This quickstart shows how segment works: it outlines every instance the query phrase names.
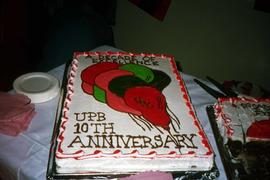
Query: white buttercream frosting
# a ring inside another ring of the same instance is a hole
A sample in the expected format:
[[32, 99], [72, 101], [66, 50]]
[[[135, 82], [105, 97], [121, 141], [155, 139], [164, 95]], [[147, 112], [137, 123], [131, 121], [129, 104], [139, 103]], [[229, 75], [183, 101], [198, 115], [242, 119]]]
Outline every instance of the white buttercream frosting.
[[[141, 54], [101, 52], [99, 53], [77, 53], [72, 63], [68, 77], [67, 94], [64, 102], [58, 137], [55, 158], [56, 169], [58, 173], [73, 173], [106, 172], [114, 173], [121, 172], [138, 172], [151, 170], [172, 171], [184, 171], [189, 170], [202, 171], [211, 169], [213, 165], [213, 152], [196, 116], [183, 81], [177, 70], [172, 57], [164, 55]], [[170, 77], [171, 81], [169, 85], [162, 90], [162, 94], [166, 97], [166, 111], [170, 118], [169, 129], [165, 129], [150, 122], [143, 116], [136, 115], [116, 110], [112, 108], [106, 103], [98, 101], [93, 95], [85, 93], [82, 88], [82, 83], [81, 74], [83, 70], [92, 65], [100, 63], [100, 61], [117, 62], [123, 64], [129, 63], [142, 64], [152, 69], [164, 72]]]

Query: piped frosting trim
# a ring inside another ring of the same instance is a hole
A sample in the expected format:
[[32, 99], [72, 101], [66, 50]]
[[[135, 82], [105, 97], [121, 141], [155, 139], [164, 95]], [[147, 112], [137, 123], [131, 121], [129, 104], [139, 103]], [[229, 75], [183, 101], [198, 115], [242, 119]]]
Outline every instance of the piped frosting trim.
[[[67, 91], [66, 98], [65, 98], [62, 112], [61, 123], [60, 128], [59, 135], [57, 139], [58, 144], [58, 148], [56, 153], [56, 157], [58, 153], [63, 153], [62, 147], [62, 143], [64, 139], [64, 138], [63, 134], [66, 128], [65, 124], [67, 123], [68, 119], [68, 115], [70, 104], [72, 100], [72, 97], [74, 93], [74, 84], [76, 71], [78, 67], [78, 61], [79, 60], [75, 59], [72, 61], [70, 73], [68, 76]], [[74, 153], [72, 153], [72, 156], [78, 154], [82, 152], [78, 151]]]

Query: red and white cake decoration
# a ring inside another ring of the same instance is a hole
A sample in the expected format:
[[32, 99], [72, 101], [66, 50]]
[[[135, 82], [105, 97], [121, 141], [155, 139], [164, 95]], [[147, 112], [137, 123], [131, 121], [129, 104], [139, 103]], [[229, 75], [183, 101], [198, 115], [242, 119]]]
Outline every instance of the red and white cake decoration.
[[55, 156], [56, 172], [61, 173], [77, 173], [100, 172], [111, 173], [138, 172], [154, 170], [165, 171], [205, 171], [212, 168], [214, 155], [207, 139], [200, 125], [193, 108], [183, 81], [177, 70], [172, 56], [148, 54], [137, 54], [117, 52], [84, 52], [75, 54], [68, 75], [67, 91], [63, 107]]
[[220, 98], [214, 107], [217, 123], [222, 136], [224, 137], [224, 141], [225, 145], [229, 138], [233, 141], [239, 141], [243, 143], [243, 144], [250, 141], [270, 141], [270, 99], [250, 98]]

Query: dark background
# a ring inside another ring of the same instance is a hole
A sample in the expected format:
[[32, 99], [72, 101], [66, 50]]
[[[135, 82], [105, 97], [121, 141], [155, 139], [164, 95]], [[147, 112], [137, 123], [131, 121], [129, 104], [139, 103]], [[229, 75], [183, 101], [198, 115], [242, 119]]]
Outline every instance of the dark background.
[[68, 60], [67, 57], [72, 58], [72, 51], [78, 50], [89, 50], [103, 44], [114, 45], [112, 27], [115, 23], [116, 0], [101, 0], [97, 1], [91, 0], [82, 0], [78, 1], [64, 0], [1, 0], [0, 30], [1, 32], [0, 52], [1, 56], [0, 87], [0, 91], [6, 91], [12, 89], [12, 82], [20, 75], [28, 72], [39, 71], [46, 71], [63, 63]]
[[[215, 19], [210, 16], [211, 14], [219, 15], [219, 13], [210, 7], [211, 13], [206, 13], [204, 8], [191, 8], [186, 13], [185, 9], [190, 7], [183, 1], [177, 1], [180, 5], [177, 9], [176, 15], [172, 5], [169, 9], [169, 16], [171, 12], [171, 17], [165, 17], [164, 22], [150, 21], [148, 17], [144, 15], [145, 11], [134, 11], [137, 13], [128, 12], [131, 8], [126, 11], [120, 6], [118, 13], [118, 19], [120, 22], [115, 27], [116, 4], [116, 0], [81, 0], [77, 1], [67, 0], [2, 0], [0, 3], [0, 52], [1, 56], [0, 85], [0, 91], [7, 91], [12, 89], [12, 82], [20, 75], [28, 72], [41, 71], [47, 71], [65, 62], [72, 57], [72, 51], [87, 51], [104, 44], [115, 46], [114, 39], [114, 32], [116, 37], [117, 47], [124, 50], [139, 52], [147, 50], [156, 53], [165, 53], [163, 52], [174, 54], [177, 58], [187, 70], [191, 69], [188, 73], [198, 76], [204, 72], [203, 67], [208, 63], [192, 62], [193, 59], [202, 59], [202, 57], [193, 56], [193, 51], [200, 55], [206, 55], [208, 46], [204, 49], [194, 45], [202, 43], [204, 39], [203, 34], [210, 35], [206, 32], [192, 29], [197, 27], [201, 24], [193, 14], [196, 10], [206, 18], [206, 25], [202, 26], [202, 30], [211, 30], [211, 28], [218, 28], [214, 35], [222, 35], [221, 37], [217, 36], [222, 41], [227, 42], [226, 38], [230, 38], [235, 37], [236, 45], [229, 49], [228, 44], [219, 43], [220, 47], [215, 55], [222, 56], [217, 59], [223, 59], [221, 63], [226, 64], [222, 48], [236, 52], [233, 56], [236, 60], [235, 68], [237, 72], [231, 71], [231, 74], [221, 73], [216, 73], [219, 69], [211, 71], [207, 68], [206, 72], [216, 77], [219, 81], [239, 75], [237, 66], [244, 60], [241, 53], [246, 48], [250, 55], [250, 47], [256, 47], [260, 45], [255, 39], [263, 38], [257, 32], [263, 31], [260, 27], [256, 28], [251, 25], [247, 25], [247, 19], [250, 18], [250, 24], [258, 25], [262, 22], [255, 23], [254, 18], [262, 14], [261, 12], [270, 13], [270, 0], [255, 0], [251, 8], [255, 10], [254, 12], [239, 8], [239, 13], [236, 11], [223, 13]], [[246, 42], [256, 44], [242, 47], [244, 39], [241, 32], [245, 27], [249, 27], [244, 31], [249, 31], [245, 35], [253, 35], [257, 37], [248, 36]], [[194, 33], [190, 40], [192, 41], [185, 41], [185, 36]], [[137, 2], [150, 4], [148, 0], [137, 0]], [[214, 39], [207, 36], [207, 46]], [[244, 1], [233, 5], [244, 5], [249, 4]], [[213, 4], [214, 8], [218, 4], [208, 1], [207, 6]], [[211, 56], [205, 56], [207, 62], [212, 61]], [[166, 38], [156, 35], [163, 35], [165, 31], [170, 33], [166, 34]], [[229, 17], [235, 18], [235, 21], [229, 22]], [[227, 10], [234, 10], [234, 8], [228, 8], [230, 4], [228, 1]], [[155, 43], [151, 45], [151, 39], [155, 38]], [[138, 37], [146, 42], [143, 45]], [[118, 4], [124, 4], [125, 1], [119, 1]], [[137, 24], [144, 27], [138, 29]], [[228, 32], [224, 28], [231, 27]], [[233, 48], [239, 48], [240, 52], [238, 52]], [[163, 45], [170, 42], [171, 46]], [[263, 49], [255, 52], [264, 52]], [[178, 33], [179, 26], [182, 31]], [[240, 20], [246, 20], [241, 24]], [[234, 27], [231, 25], [237, 25], [240, 27]], [[190, 45], [185, 43], [193, 42]], [[150, 30], [150, 35], [146, 34]], [[260, 79], [269, 77], [259, 77]], [[257, 72], [259, 75], [264, 73]], [[176, 39], [180, 39], [179, 43]], [[150, 2], [156, 2], [160, 0]]]

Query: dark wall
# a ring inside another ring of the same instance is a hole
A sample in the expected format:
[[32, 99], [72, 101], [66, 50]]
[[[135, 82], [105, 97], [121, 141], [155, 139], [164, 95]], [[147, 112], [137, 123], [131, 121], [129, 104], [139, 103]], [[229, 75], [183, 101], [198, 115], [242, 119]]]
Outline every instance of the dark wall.
[[[111, 26], [114, 25], [116, 1], [109, 1], [103, 0], [99, 1], [85, 0], [76, 1], [66, 0], [1, 0], [0, 29], [0, 52], [1, 56], [0, 87], [0, 91], [6, 91], [12, 89], [12, 82], [20, 75], [29, 72], [44, 70], [48, 70], [44, 68], [39, 69], [39, 65], [45, 62], [51, 66], [46, 67], [50, 68], [54, 65], [59, 65], [56, 63], [47, 61], [55, 61], [55, 59], [46, 59], [47, 57], [54, 56], [60, 48], [63, 43], [56, 38], [52, 37], [52, 35], [61, 35], [61, 31], [56, 32], [52, 32], [55, 28], [56, 23], [63, 25], [61, 30], [68, 32], [70, 27], [72, 26], [68, 19], [61, 18], [61, 13], [66, 17], [71, 17], [70, 19], [74, 20], [71, 8], [81, 12], [87, 12], [92, 15], [83, 17], [84, 18], [88, 18], [90, 22], [87, 26], [99, 27], [103, 29], [109, 28], [107, 29], [109, 39], [91, 42], [91, 45], [85, 47], [85, 50], [103, 44], [108, 44], [113, 45], [113, 35]], [[99, 31], [91, 31], [89, 34], [99, 40], [105, 34], [94, 34]], [[96, 26], [97, 20], [97, 16], [102, 25], [106, 23], [106, 26]], [[87, 29], [92, 29], [88, 27], [84, 31], [88, 34]], [[67, 44], [69, 39], [67, 38], [64, 43]], [[61, 49], [64, 54], [66, 49], [62, 49]], [[72, 35], [73, 36], [80, 36], [80, 34]], [[63, 63], [64, 59], [58, 62]], [[58, 40], [57, 44], [53, 43]], [[78, 40], [77, 44], [81, 44]], [[82, 37], [77, 39], [83, 39]], [[50, 47], [56, 47], [53, 49]]]

